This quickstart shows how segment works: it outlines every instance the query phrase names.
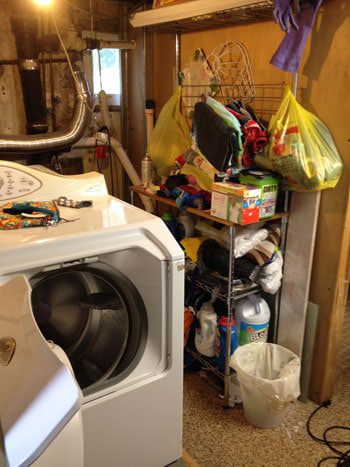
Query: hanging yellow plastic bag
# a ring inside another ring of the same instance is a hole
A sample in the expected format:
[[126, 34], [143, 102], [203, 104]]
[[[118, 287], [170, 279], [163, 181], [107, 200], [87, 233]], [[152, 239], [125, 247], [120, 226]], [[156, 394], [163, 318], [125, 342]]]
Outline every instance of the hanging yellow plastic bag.
[[191, 142], [189, 134], [190, 130], [188, 125], [180, 110], [181, 92], [181, 88], [179, 85], [175, 93], [163, 107], [156, 123], [147, 151], [154, 163], [157, 169], [158, 175], [168, 175], [169, 167], [172, 166], [176, 158], [185, 153], [191, 147]]
[[315, 191], [335, 187], [340, 177], [342, 170], [342, 163], [332, 137], [328, 129], [322, 121], [310, 112], [303, 108], [296, 100], [290, 89], [288, 89], [278, 110], [271, 120], [269, 125], [270, 141], [268, 148], [268, 156], [272, 164], [271, 168], [282, 175], [287, 183], [289, 188], [296, 191]]

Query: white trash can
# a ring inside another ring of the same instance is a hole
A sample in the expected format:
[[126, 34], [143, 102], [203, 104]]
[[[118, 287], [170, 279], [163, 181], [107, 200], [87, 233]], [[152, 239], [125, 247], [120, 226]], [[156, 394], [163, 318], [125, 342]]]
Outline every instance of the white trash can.
[[296, 400], [300, 393], [300, 358], [292, 352], [279, 345], [267, 343], [251, 343], [238, 348], [231, 358], [230, 366], [236, 371], [241, 391], [245, 416], [250, 423], [261, 428], [274, 428], [282, 422], [288, 410], [289, 403]]

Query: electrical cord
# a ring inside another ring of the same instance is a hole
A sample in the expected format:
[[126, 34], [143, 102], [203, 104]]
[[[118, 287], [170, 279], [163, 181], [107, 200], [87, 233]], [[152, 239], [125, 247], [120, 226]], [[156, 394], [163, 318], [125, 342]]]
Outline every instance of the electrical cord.
[[[80, 86], [79, 82], [74, 72], [72, 63], [68, 52], [66, 47], [64, 43], [60, 32], [54, 15], [51, 11], [51, 15], [54, 26], [61, 45], [67, 60], [68, 64], [72, 77], [75, 82], [77, 90], [79, 90]], [[88, 109], [91, 113], [93, 116], [93, 110], [90, 106], [86, 97], [84, 97], [84, 101]]]
[[[66, 48], [61, 35], [56, 21], [52, 12], [51, 14], [52, 18], [55, 29], [65, 55], [73, 78], [77, 86], [77, 89], [79, 89], [79, 83], [76, 77], [74, 72], [72, 63], [68, 52]], [[109, 156], [111, 175], [112, 193], [114, 193], [114, 176], [112, 164], [112, 154], [110, 138], [110, 132], [108, 127], [104, 127], [99, 130], [100, 131], [106, 130], [108, 135], [108, 140]], [[103, 173], [100, 166], [99, 161], [96, 157], [96, 151], [97, 141], [96, 143], [94, 153], [94, 157], [93, 168], [95, 167], [95, 163], [97, 163], [98, 171], [101, 173]], [[100, 54], [98, 50], [100, 78], [101, 89], [102, 89], [101, 72]], [[85, 98], [85, 101], [88, 109], [94, 117], [94, 109], [91, 108]], [[93, 19], [91, 28], [93, 28]], [[90, 6], [92, 5], [91, 0], [90, 1]], [[70, 4], [68, 1], [66, 3]]]
[[[98, 132], [106, 132], [108, 136], [108, 154], [111, 182], [112, 193], [114, 196], [115, 192], [115, 183], [113, 165], [112, 155], [111, 142], [110, 130], [107, 126], [103, 126], [98, 129]], [[95, 166], [97, 163], [98, 171], [103, 174], [103, 170], [101, 169], [99, 161], [96, 156], [97, 140], [96, 140], [95, 144], [94, 153], [94, 157], [93, 170]]]
[[336, 446], [350, 446], [350, 439], [347, 441], [333, 440], [329, 439], [329, 434], [337, 430], [345, 431], [350, 432], [350, 427], [338, 425], [331, 426], [324, 430], [322, 438], [315, 435], [311, 430], [311, 422], [316, 413], [323, 408], [328, 408], [332, 402], [329, 400], [323, 403], [312, 412], [307, 421], [306, 427], [308, 433], [313, 440], [320, 444], [325, 445], [336, 455], [329, 456], [321, 459], [318, 464], [318, 466], [329, 460], [337, 460], [337, 466], [350, 467], [350, 448], [344, 452], [336, 448]]
[[115, 188], [114, 177], [113, 162], [112, 157], [111, 142], [110, 131], [108, 127], [105, 127], [105, 129], [108, 135], [108, 144], [109, 160], [111, 176], [112, 192], [113, 195], [115, 195]]

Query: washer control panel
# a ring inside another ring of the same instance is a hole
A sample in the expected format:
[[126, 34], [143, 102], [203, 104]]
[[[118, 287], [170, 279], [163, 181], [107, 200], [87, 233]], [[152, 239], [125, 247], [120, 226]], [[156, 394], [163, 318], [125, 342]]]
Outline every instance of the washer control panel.
[[0, 165], [0, 202], [22, 197], [26, 196], [40, 189], [42, 185], [41, 181], [32, 175], [21, 170], [16, 168], [3, 166]]
[[95, 197], [108, 195], [108, 190], [103, 174], [93, 172], [74, 175], [61, 175], [45, 167], [39, 165], [31, 166], [26, 166], [13, 162], [0, 160], [0, 205], [10, 201], [19, 200], [23, 201], [54, 200], [62, 196], [79, 201], [84, 200], [89, 200]]

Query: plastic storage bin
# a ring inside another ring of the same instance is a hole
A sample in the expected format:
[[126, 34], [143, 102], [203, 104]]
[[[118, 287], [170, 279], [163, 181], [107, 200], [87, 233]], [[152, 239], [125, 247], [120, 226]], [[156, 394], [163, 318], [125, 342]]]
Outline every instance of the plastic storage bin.
[[292, 352], [279, 345], [267, 343], [251, 343], [238, 348], [231, 359], [230, 365], [237, 372], [237, 376], [240, 386], [245, 415], [249, 423], [261, 428], [274, 428], [282, 422], [288, 410], [289, 403], [295, 400], [300, 394], [300, 358]]

